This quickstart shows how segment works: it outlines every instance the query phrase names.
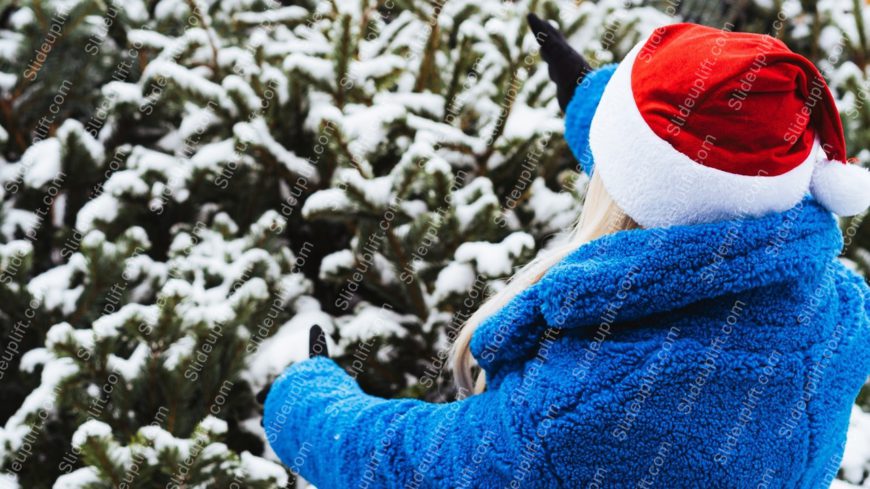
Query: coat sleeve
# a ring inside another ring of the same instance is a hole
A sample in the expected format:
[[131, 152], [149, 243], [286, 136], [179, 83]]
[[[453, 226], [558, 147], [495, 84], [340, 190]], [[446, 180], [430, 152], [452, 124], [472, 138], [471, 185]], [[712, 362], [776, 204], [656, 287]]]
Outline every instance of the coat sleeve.
[[387, 400], [365, 394], [351, 376], [330, 359], [318, 357], [291, 365], [274, 383], [266, 399], [263, 422], [268, 441], [277, 455], [290, 469], [321, 489], [339, 488], [478, 487], [481, 479], [508, 480], [511, 468], [511, 431], [510, 410], [497, 391], [484, 393], [451, 403], [436, 404], [410, 399]]

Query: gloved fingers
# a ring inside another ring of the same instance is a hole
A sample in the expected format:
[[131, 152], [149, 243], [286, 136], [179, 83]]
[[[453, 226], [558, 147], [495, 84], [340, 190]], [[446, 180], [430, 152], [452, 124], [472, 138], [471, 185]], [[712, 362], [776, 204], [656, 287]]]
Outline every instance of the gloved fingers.
[[577, 86], [592, 68], [581, 55], [568, 44], [561, 32], [548, 22], [541, 19], [531, 12], [527, 17], [531, 29], [537, 41], [541, 47], [541, 56], [547, 64], [549, 77], [557, 85], [557, 97], [560, 107], [564, 111], [573, 96]]
[[259, 404], [263, 405], [270, 390], [272, 386], [271, 382], [264, 387], [256, 394], [256, 400]]
[[[326, 341], [326, 335], [320, 326], [315, 324], [311, 327], [309, 335], [309, 358], [313, 358], [317, 356], [323, 356], [328, 357], [328, 349]], [[256, 395], [256, 400], [259, 404], [264, 405], [269, 392], [272, 386], [272, 382], [270, 382], [259, 391]]]
[[309, 335], [309, 358], [313, 358], [318, 356], [329, 357], [328, 347], [326, 340], [326, 335], [320, 326], [315, 324], [311, 327]]
[[556, 61], [565, 61], [565, 57], [574, 60], [582, 58], [567, 42], [562, 33], [549, 22], [541, 19], [534, 14], [529, 13], [527, 18], [536, 40], [541, 47], [541, 52], [543, 59], [549, 63]]

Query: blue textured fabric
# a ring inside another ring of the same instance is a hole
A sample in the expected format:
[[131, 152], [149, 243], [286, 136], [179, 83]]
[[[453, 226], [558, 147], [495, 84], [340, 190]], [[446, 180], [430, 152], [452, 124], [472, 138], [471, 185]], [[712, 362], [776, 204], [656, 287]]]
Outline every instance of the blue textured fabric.
[[350, 376], [331, 360], [319, 358], [292, 365], [276, 380], [265, 405], [264, 424], [270, 444], [282, 461], [319, 488], [673, 488], [827, 488], [839, 464], [852, 403], [870, 371], [870, 291], [864, 281], [836, 260], [843, 241], [833, 216], [809, 198], [787, 212], [750, 219], [659, 229], [622, 231], [594, 241], [575, 250], [501, 310], [482, 323], [472, 339], [472, 351], [488, 374], [487, 392], [454, 403], [432, 404], [416, 400], [387, 400], [364, 394]]
[[578, 86], [571, 100], [566, 108], [565, 121], [565, 138], [571, 150], [577, 159], [583, 171], [591, 176], [593, 170], [594, 162], [589, 146], [589, 134], [592, 118], [603, 94], [606, 85], [609, 81], [618, 65], [614, 64], [608, 64], [588, 74]]

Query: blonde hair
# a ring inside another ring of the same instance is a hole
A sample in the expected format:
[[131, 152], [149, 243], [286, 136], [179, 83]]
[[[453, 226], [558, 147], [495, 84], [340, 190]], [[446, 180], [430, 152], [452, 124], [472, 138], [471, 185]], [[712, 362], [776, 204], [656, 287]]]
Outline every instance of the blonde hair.
[[485, 377], [481, 371], [474, 380], [475, 363], [470, 350], [470, 341], [475, 331], [482, 321], [503, 307], [520, 292], [537, 282], [551, 267], [560, 261], [568, 254], [583, 244], [605, 235], [618, 231], [639, 228], [638, 224], [621, 209], [612, 198], [595, 171], [588, 185], [583, 208], [578, 220], [572, 230], [563, 237], [557, 245], [543, 251], [537, 257], [517, 271], [508, 281], [506, 286], [488, 299], [470, 316], [455, 340], [452, 352], [452, 363], [455, 381], [460, 392], [482, 392], [485, 388]]

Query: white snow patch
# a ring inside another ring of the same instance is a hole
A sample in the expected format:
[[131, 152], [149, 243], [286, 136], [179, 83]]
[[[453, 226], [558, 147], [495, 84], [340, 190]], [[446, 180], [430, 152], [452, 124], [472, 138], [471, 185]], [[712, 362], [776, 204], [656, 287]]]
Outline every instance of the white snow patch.
[[56, 358], [46, 364], [41, 373], [41, 381], [38, 387], [29, 394], [18, 409], [7, 421], [5, 426], [0, 432], [0, 440], [6, 443], [12, 451], [18, 450], [22, 444], [25, 436], [31, 429], [26, 419], [40, 410], [53, 414], [56, 410], [55, 400], [59, 386], [64, 380], [77, 373], [79, 369], [71, 358]]
[[340, 210], [348, 210], [352, 209], [354, 205], [347, 196], [345, 192], [338, 188], [330, 188], [328, 189], [320, 190], [312, 194], [306, 201], [302, 209], [302, 216], [308, 218], [313, 215], [318, 214], [333, 212]]
[[356, 261], [351, 250], [339, 250], [323, 257], [323, 259], [320, 263], [320, 278], [324, 278], [329, 276], [338, 274], [343, 270], [351, 269]]
[[473, 267], [466, 263], [451, 262], [439, 272], [432, 295], [432, 299], [437, 303], [453, 294], [461, 294], [470, 291], [475, 281], [475, 275]]
[[75, 287], [70, 287], [72, 278], [73, 267], [68, 264], [50, 269], [33, 278], [27, 286], [30, 293], [40, 300], [44, 307], [51, 310], [58, 310], [64, 315], [70, 315], [75, 310], [78, 300], [84, 289], [84, 285], [79, 285]]
[[564, 129], [564, 121], [557, 117], [552, 111], [545, 108], [532, 108], [524, 104], [515, 104], [511, 113], [506, 122], [502, 135], [503, 138], [509, 140], [529, 140], [540, 134], [547, 133], [553, 133], [560, 134]]
[[288, 481], [288, 477], [286, 471], [281, 465], [253, 455], [247, 451], [243, 451], [240, 456], [242, 467], [248, 477], [257, 480], [272, 480], [276, 481], [279, 487], [284, 487]]
[[49, 138], [38, 142], [30, 146], [22, 156], [20, 164], [23, 165], [23, 181], [28, 187], [36, 189], [44, 186], [49, 182], [58, 177], [61, 171], [61, 146], [59, 141], [54, 138]]
[[[297, 313], [292, 319], [279, 326], [275, 325], [270, 328], [263, 324], [258, 326], [250, 325], [253, 335], [260, 341], [255, 352], [247, 357], [248, 366], [245, 370], [244, 376], [252, 386], [254, 391], [258, 391], [291, 364], [308, 358], [308, 343], [310, 327], [315, 324], [319, 325], [328, 333], [334, 329], [332, 317], [321, 310], [317, 309]], [[334, 352], [334, 346], [327, 334], [328, 347]], [[270, 330], [276, 328], [274, 332]]]
[[79, 121], [72, 119], [67, 119], [60, 127], [57, 132], [57, 138], [62, 141], [66, 141], [72, 138], [78, 138], [80, 142], [84, 147], [93, 161], [99, 165], [103, 162], [105, 155], [105, 151], [103, 145], [90, 134]]
[[520, 255], [524, 249], [533, 249], [535, 244], [533, 237], [525, 232], [515, 232], [508, 236], [500, 243], [478, 242], [470, 242], [460, 245], [455, 252], [456, 261], [475, 264], [478, 272], [488, 277], [498, 277], [510, 275], [513, 271], [514, 259]]
[[190, 336], [183, 336], [174, 342], [166, 349], [165, 353], [164, 368], [169, 371], [175, 371], [183, 360], [191, 356], [196, 346], [196, 339]]
[[39, 365], [43, 365], [47, 363], [55, 357], [49, 352], [47, 348], [39, 347], [41, 348], [35, 348], [24, 353], [21, 357], [19, 368], [22, 372], [33, 373]]
[[228, 429], [227, 422], [212, 415], [208, 415], [199, 423], [199, 427], [206, 432], [212, 435], [222, 435], [226, 433]]
[[334, 65], [330, 60], [311, 56], [299, 53], [293, 53], [286, 57], [283, 64], [285, 71], [292, 72], [294, 71], [299, 72], [312, 79], [331, 86], [335, 82]]
[[262, 118], [258, 118], [250, 122], [242, 122], [236, 123], [233, 127], [233, 131], [235, 135], [239, 140], [257, 145], [267, 150], [278, 162], [294, 173], [307, 178], [315, 182], [317, 181], [317, 174], [314, 166], [305, 159], [299, 157], [294, 153], [285, 148], [273, 138], [265, 122]]
[[76, 216], [76, 228], [82, 232], [87, 232], [96, 229], [97, 223], [112, 223], [117, 217], [119, 204], [115, 196], [103, 193], [88, 202], [81, 208]]
[[88, 466], [78, 469], [68, 474], [60, 476], [55, 482], [51, 489], [83, 489], [92, 485], [102, 484], [102, 480], [95, 468]]
[[103, 422], [95, 419], [90, 419], [78, 427], [72, 438], [72, 446], [80, 448], [86, 443], [89, 438], [104, 438], [112, 436], [112, 430], [110, 426]]
[[134, 350], [129, 358], [125, 359], [114, 354], [109, 354], [107, 361], [108, 367], [113, 371], [118, 373], [127, 380], [131, 381], [137, 378], [144, 368], [150, 353], [150, 348], [144, 343], [140, 343]]
[[853, 406], [850, 421], [845, 450], [841, 464], [841, 469], [846, 480], [857, 483], [861, 481], [867, 468], [870, 467], [870, 432], [870, 413], [863, 412], [858, 406]]
[[349, 319], [341, 324], [339, 329], [342, 334], [342, 339], [353, 342], [358, 341], [367, 341], [376, 337], [404, 337], [408, 331], [400, 324], [400, 316], [394, 312], [367, 304], [361, 304], [356, 313], [351, 315]]
[[223, 87], [207, 79], [196, 72], [172, 61], [159, 58], [150, 62], [142, 73], [142, 80], [146, 83], [153, 79], [163, 78], [174, 81], [181, 89], [195, 94], [217, 104], [231, 114], [235, 114], [235, 108]]
[[235, 19], [240, 22], [252, 25], [259, 24], [264, 24], [266, 25], [304, 20], [308, 15], [308, 10], [300, 6], [293, 5], [293, 6], [282, 7], [259, 12], [241, 12], [234, 15]]

